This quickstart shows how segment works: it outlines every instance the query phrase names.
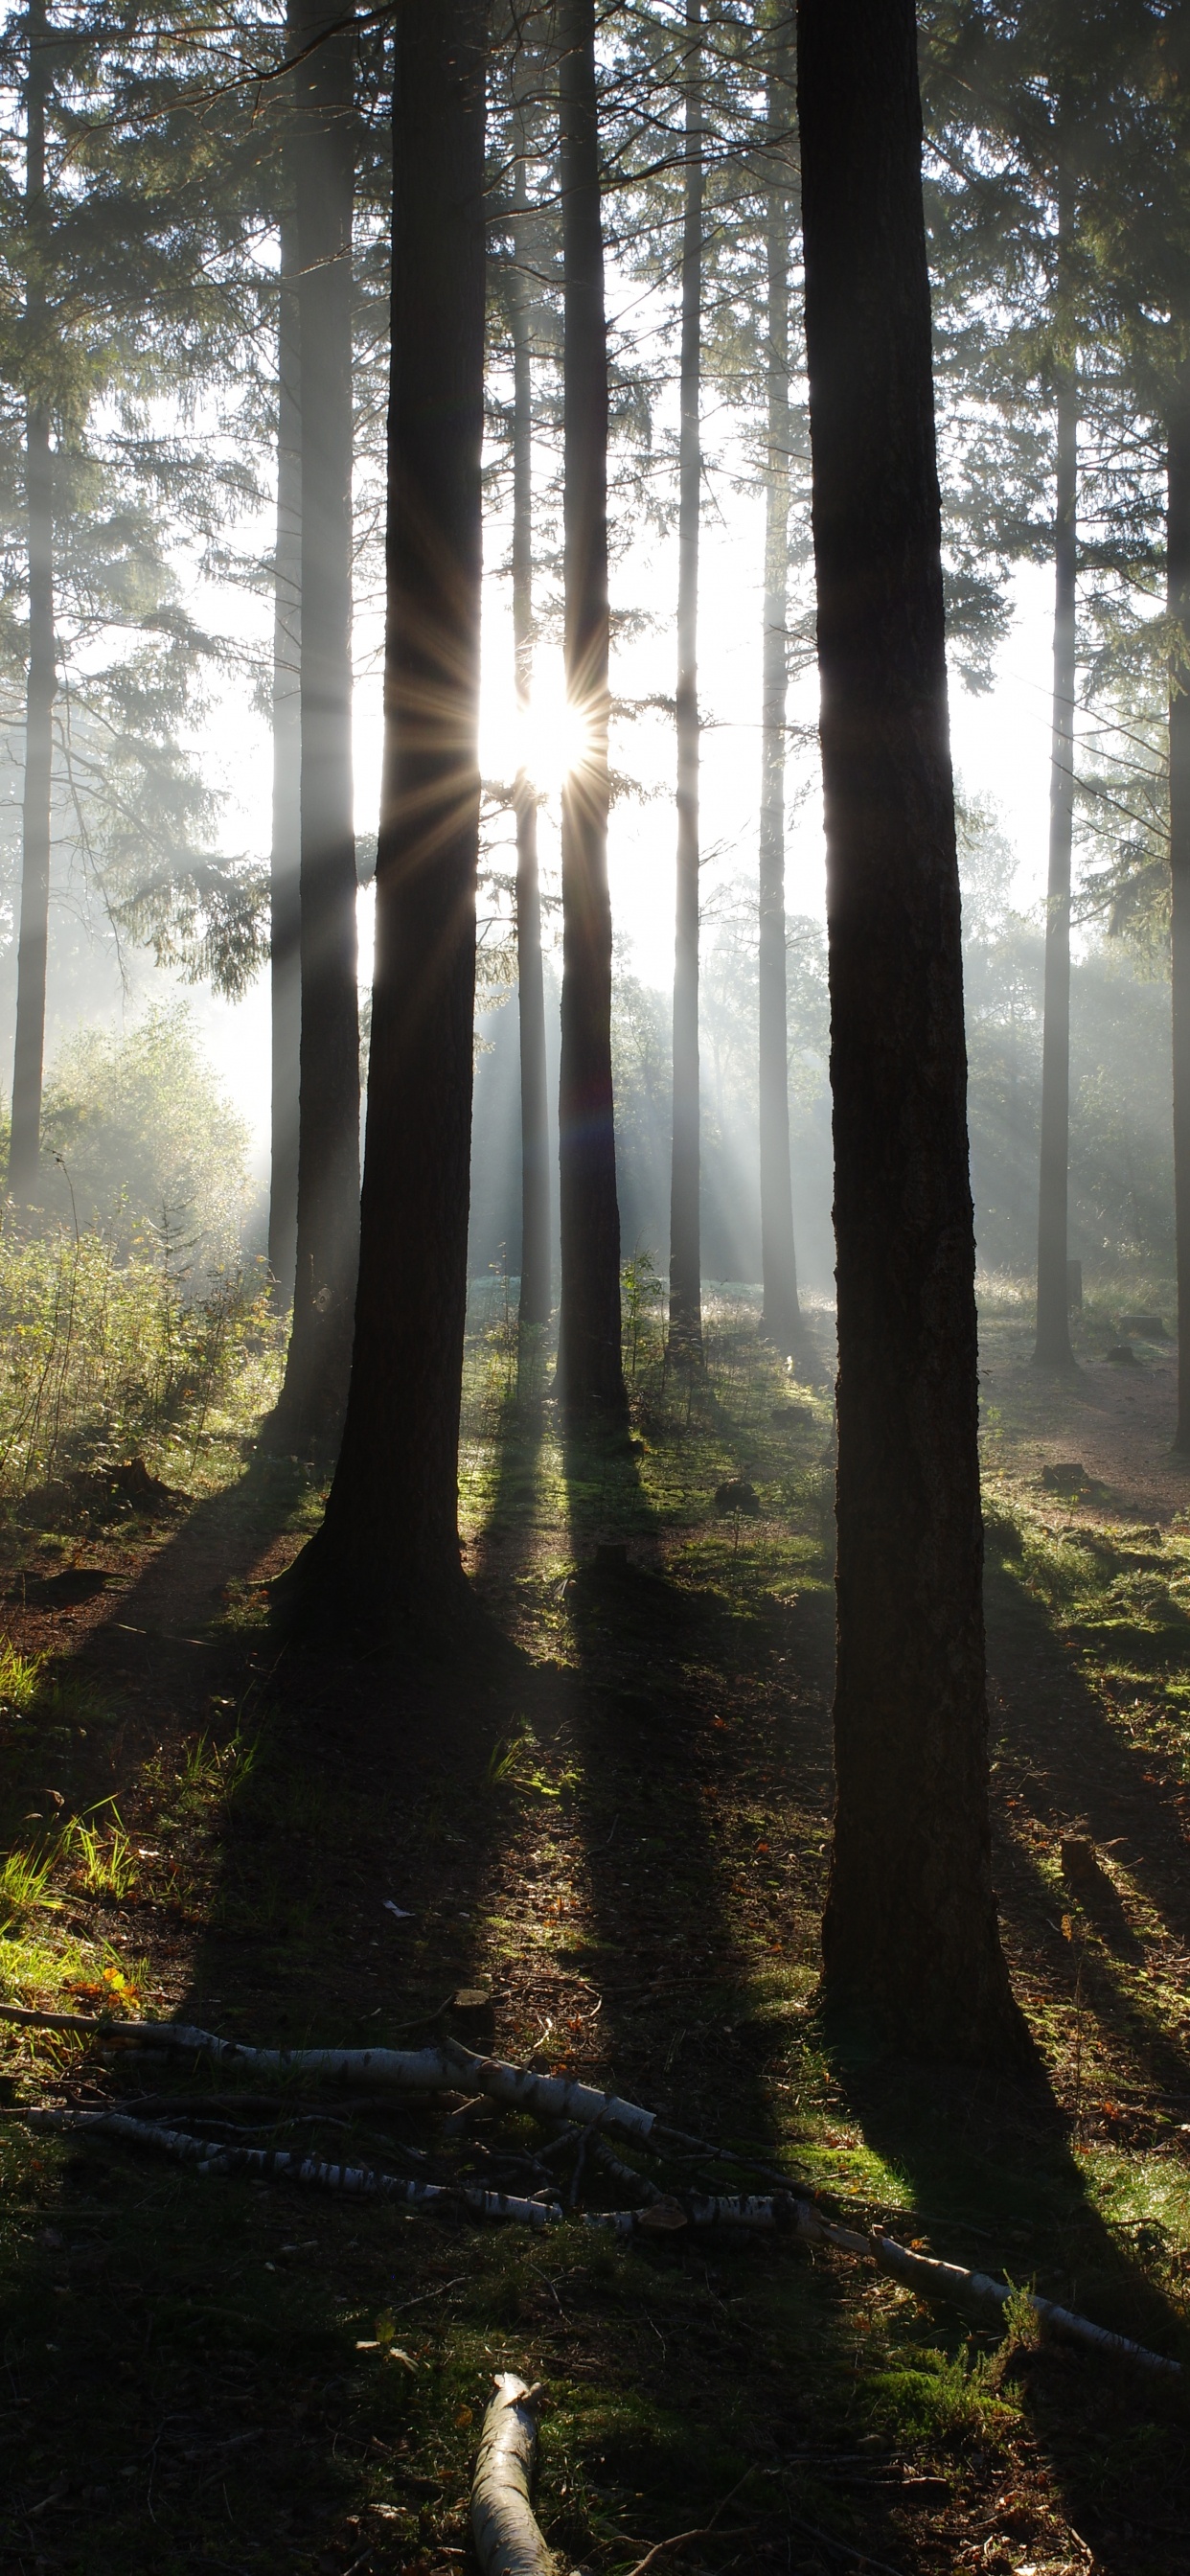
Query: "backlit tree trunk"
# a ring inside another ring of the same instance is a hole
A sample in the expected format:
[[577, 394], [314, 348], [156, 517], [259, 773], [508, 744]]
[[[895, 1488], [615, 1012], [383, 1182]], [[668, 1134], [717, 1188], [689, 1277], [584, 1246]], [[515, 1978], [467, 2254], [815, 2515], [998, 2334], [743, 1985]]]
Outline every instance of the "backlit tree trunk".
[[1190, 1452], [1190, 371], [1183, 372], [1169, 419], [1167, 450], [1167, 607], [1175, 644], [1171, 660], [1169, 708], [1169, 769], [1175, 1224], [1178, 1297], [1178, 1410], [1174, 1446], [1178, 1452]]
[[[520, 1057], [522, 1207], [519, 1322], [522, 1356], [527, 1352], [527, 1336], [547, 1325], [550, 1313], [550, 1205], [546, 1043], [535, 783], [522, 766], [516, 781], [516, 926]], [[514, 359], [512, 597], [517, 696], [522, 713], [528, 709], [532, 687], [533, 629], [532, 474], [532, 291], [529, 281], [532, 246], [527, 187], [525, 118], [519, 108], [515, 117], [514, 221], [511, 314]]]
[[[359, 1096], [356, 889], [351, 737], [352, 449], [351, 235], [355, 154], [354, 33], [349, 28], [320, 42], [294, 72], [298, 240], [299, 409], [301, 434], [300, 873], [301, 1016], [296, 1277], [291, 1342], [276, 1429], [291, 1448], [330, 1454], [340, 1432], [349, 1374], [359, 1218]], [[342, 18], [333, 0], [293, 0], [289, 42], [294, 50]]]
[[485, 269], [483, 44], [486, 13], [479, 0], [406, 0], [394, 19], [394, 179], [391, 397], [389, 417], [384, 769], [377, 866], [376, 953], [354, 1350], [345, 1428], [323, 1528], [297, 1562], [289, 1583], [299, 1621], [376, 1636], [451, 1623], [467, 1600], [457, 1529], [457, 1453], [466, 1298], [479, 806], [477, 750]]
[[1076, 679], [1077, 459], [1077, 390], [1073, 369], [1065, 363], [1058, 381], [1055, 534], [1055, 596], [1049, 858], [1046, 921], [1038, 1245], [1036, 1362], [1053, 1368], [1074, 1366], [1069, 1327], [1068, 1207], [1070, 1058], [1070, 945], [1074, 775], [1074, 704]]
[[758, 962], [760, 1178], [764, 1333], [788, 1354], [801, 1336], [793, 1225], [790, 1159], [784, 851], [786, 761], [788, 538], [791, 427], [789, 389], [789, 192], [779, 168], [790, 150], [786, 139], [793, 111], [791, 19], [782, 18], [773, 32], [767, 115], [770, 161], [779, 167], [768, 186], [766, 224], [767, 320], [767, 429]]
[[800, 0], [798, 23], [805, 278], [828, 887], [838, 1302], [837, 1668], [834, 1718], [837, 1802], [823, 1941], [825, 2000], [839, 2013], [906, 2051], [1012, 2057], [1024, 2046], [999, 1940], [990, 1869], [972, 1206], [968, 1175], [959, 895], [948, 728], [928, 285], [920, 178], [921, 122], [913, 0]]
[[562, 807], [563, 966], [559, 1114], [560, 1142], [561, 1306], [558, 1375], [566, 1419], [574, 1426], [621, 1426], [627, 1412], [620, 1342], [620, 1252], [610, 1035], [612, 934], [607, 877], [609, 624], [606, 496], [608, 387], [595, 59], [595, 0], [561, 0], [558, 19], [560, 62], [560, 159], [564, 276], [565, 659], [568, 702], [581, 720], [584, 749], [565, 786]]
[[677, 843], [673, 1039], [673, 1082], [669, 1312], [670, 1346], [687, 1361], [701, 1361], [699, 1006], [699, 725], [697, 671], [697, 620], [701, 486], [700, 391], [703, 176], [701, 53], [701, 0], [686, 0], [685, 153], [681, 310], [676, 734], [677, 738]]
[[43, 268], [45, 204], [45, 120], [49, 82], [47, 13], [43, 0], [30, 0], [27, 23], [25, 212], [28, 225], [26, 303], [29, 367], [34, 384], [26, 402], [25, 468], [29, 619], [15, 1046], [8, 1191], [20, 1203], [38, 1197], [45, 1026], [51, 821], [53, 713], [56, 685], [53, 585], [53, 498], [49, 408], [35, 388], [46, 308]]
[[281, 227], [278, 369], [277, 513], [274, 604], [273, 774], [270, 906], [271, 1066], [271, 1175], [269, 1221], [269, 1266], [278, 1299], [286, 1304], [292, 1299], [296, 1262], [301, 1003], [300, 982], [300, 636], [301, 459], [298, 396], [298, 307], [294, 273], [297, 267], [296, 218], [287, 215]]

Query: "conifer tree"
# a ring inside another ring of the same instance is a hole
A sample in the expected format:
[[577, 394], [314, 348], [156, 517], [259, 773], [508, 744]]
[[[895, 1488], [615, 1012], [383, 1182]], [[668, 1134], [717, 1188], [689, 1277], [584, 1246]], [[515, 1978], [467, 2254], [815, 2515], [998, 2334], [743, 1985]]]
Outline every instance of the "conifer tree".
[[288, 23], [295, 90], [293, 143], [298, 251], [297, 324], [301, 454], [300, 581], [300, 1065], [295, 1296], [287, 1368], [272, 1435], [297, 1450], [332, 1456], [341, 1426], [349, 1376], [359, 1217], [359, 1090], [356, 903], [357, 885], [352, 782], [352, 219], [356, 150], [355, 41], [334, 0], [293, 0]]
[[[522, 761], [514, 787], [517, 856], [515, 901], [520, 1063], [521, 1164], [521, 1243], [518, 1329], [522, 1366], [529, 1366], [533, 1342], [548, 1324], [551, 1310], [550, 1197], [545, 1014], [536, 786]], [[533, 644], [533, 341], [534, 319], [533, 254], [536, 234], [529, 203], [528, 168], [534, 60], [524, 27], [517, 31], [512, 72], [513, 210], [509, 293], [513, 362], [513, 509], [512, 552], [513, 630], [518, 707], [527, 716], [532, 692]]]
[[301, 439], [296, 219], [286, 186], [280, 229], [277, 348], [277, 470], [272, 707], [273, 775], [270, 887], [271, 1154], [268, 1255], [270, 1272], [281, 1303], [291, 1302], [296, 1274], [301, 1003], [300, 970], [301, 726], [300, 703], [301, 601]]
[[377, 916], [359, 1266], [351, 1379], [342, 1443], [322, 1528], [297, 1560], [279, 1595], [297, 1623], [339, 1636], [449, 1631], [468, 1601], [458, 1542], [457, 1455], [466, 1296], [479, 806], [477, 747], [485, 273], [484, 138], [484, 9], [480, 0], [406, 0], [394, 23], [392, 368], [389, 419], [384, 771], [376, 874]]
[[700, 427], [703, 224], [703, 159], [701, 51], [701, 0], [686, 0], [686, 56], [683, 68], [685, 143], [681, 272], [681, 298], [676, 735], [677, 739], [677, 841], [673, 1018], [673, 1084], [669, 1314], [670, 1348], [688, 1365], [699, 1365], [702, 1357], [701, 1284], [699, 1040], [699, 735], [697, 633], [702, 461]]
[[607, 517], [608, 391], [594, 0], [562, 0], [559, 10], [560, 164], [564, 273], [565, 653], [568, 702], [581, 726], [582, 751], [564, 786], [562, 821], [563, 964], [560, 1095], [561, 1310], [558, 1373], [564, 1411], [571, 1426], [618, 1428], [627, 1416], [620, 1339], [620, 1232], [617, 1196], [611, 1049], [612, 930], [607, 878], [609, 613]]
[[782, 2], [769, 39], [770, 59], [767, 77], [767, 179], [765, 219], [767, 416], [758, 961], [760, 1177], [764, 1333], [785, 1353], [792, 1353], [802, 1334], [793, 1227], [788, 1088], [785, 875], [785, 785], [787, 764], [788, 600], [791, 425], [789, 322], [790, 192], [788, 163], [793, 91], [793, 22]]
[[823, 1938], [825, 1993], [831, 2006], [912, 2053], [1013, 2059], [1025, 2048], [998, 1936], [991, 1880], [978, 1448], [974, 1246], [968, 1169], [958, 873], [948, 740], [940, 515], [932, 384], [930, 302], [921, 188], [921, 115], [913, 0], [865, 0], [845, 14], [830, 0], [799, 0], [798, 90], [830, 951], [838, 1300], [837, 1667], [834, 1711], [837, 1807]]

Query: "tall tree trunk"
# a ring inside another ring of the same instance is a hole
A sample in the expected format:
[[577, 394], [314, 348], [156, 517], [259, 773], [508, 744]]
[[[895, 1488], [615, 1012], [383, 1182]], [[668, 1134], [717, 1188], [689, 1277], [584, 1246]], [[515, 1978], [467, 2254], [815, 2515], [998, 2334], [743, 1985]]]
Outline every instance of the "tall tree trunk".
[[560, 1150], [561, 1308], [558, 1374], [565, 1414], [571, 1425], [622, 1425], [627, 1412], [620, 1339], [620, 1251], [610, 1034], [612, 935], [607, 876], [609, 615], [606, 499], [608, 388], [595, 52], [595, 0], [560, 0], [558, 30], [560, 53], [560, 184], [563, 216], [565, 664], [568, 702], [582, 717], [585, 749], [564, 787], [562, 806], [563, 965], [559, 1110]]
[[972, 1202], [969, 1188], [959, 893], [948, 727], [928, 282], [920, 176], [921, 118], [913, 0], [800, 0], [798, 93], [827, 865], [838, 1302], [837, 1665], [834, 1715], [837, 1800], [823, 1943], [825, 2000], [841, 2014], [909, 2052], [1014, 2057], [1025, 2045], [1000, 1946], [990, 1871]]
[[[340, 1431], [349, 1373], [359, 1218], [359, 1094], [356, 890], [351, 738], [352, 450], [351, 237], [355, 151], [354, 32], [327, 34], [294, 72], [299, 271], [298, 310], [301, 451], [300, 912], [301, 1007], [297, 1251], [293, 1326], [276, 1430], [293, 1448], [330, 1454]], [[289, 39], [293, 52], [342, 20], [334, 0], [291, 0]]]
[[1172, 404], [1167, 433], [1167, 609], [1174, 642], [1171, 658], [1169, 706], [1169, 801], [1170, 815], [1174, 1177], [1178, 1310], [1178, 1412], [1173, 1447], [1182, 1454], [1190, 1450], [1190, 369], [1184, 369]]
[[270, 1271], [279, 1303], [291, 1302], [296, 1268], [301, 1004], [300, 969], [300, 808], [301, 470], [296, 216], [287, 214], [281, 224], [278, 353], [277, 513], [274, 602], [273, 752], [270, 975], [271, 979], [271, 1176], [268, 1243]]
[[[517, 851], [516, 918], [520, 1060], [522, 1215], [518, 1327], [522, 1359], [528, 1356], [529, 1338], [548, 1324], [551, 1308], [549, 1150], [545, 1018], [535, 784], [522, 765], [515, 786]], [[533, 296], [529, 281], [532, 237], [528, 206], [525, 115], [519, 103], [514, 114], [514, 211], [511, 313], [514, 363], [512, 597], [517, 699], [523, 717], [531, 699], [533, 648], [532, 448], [533, 444], [532, 353]]]
[[481, 0], [405, 0], [394, 21], [392, 374], [389, 419], [384, 771], [377, 865], [376, 948], [355, 1338], [346, 1424], [323, 1527], [296, 1563], [290, 1589], [298, 1619], [334, 1633], [350, 1628], [379, 1636], [456, 1619], [467, 1598], [457, 1531], [457, 1453], [466, 1299], [479, 809], [478, 724], [485, 259], [483, 63], [486, 13]]
[[787, 159], [792, 102], [791, 18], [783, 15], [773, 30], [767, 90], [767, 118], [770, 167], [766, 220], [767, 322], [767, 434], [758, 962], [760, 1174], [763, 1298], [762, 1331], [787, 1354], [801, 1337], [793, 1225], [789, 1125], [784, 833], [786, 763], [788, 534], [791, 430], [789, 388], [789, 188], [778, 166]]
[[1077, 461], [1077, 388], [1073, 368], [1064, 362], [1058, 381], [1055, 534], [1055, 597], [1049, 859], [1046, 921], [1038, 1243], [1036, 1363], [1069, 1369], [1074, 1363], [1069, 1326], [1068, 1207], [1070, 1050], [1070, 939], [1074, 772], [1074, 708], [1076, 677]]
[[673, 1084], [669, 1314], [670, 1345], [689, 1362], [701, 1362], [700, 1135], [699, 1056], [699, 723], [697, 677], [697, 620], [701, 484], [700, 399], [702, 236], [704, 187], [701, 58], [701, 0], [686, 0], [684, 213], [681, 282], [681, 314], [676, 734], [677, 738], [677, 842], [673, 1038]]
[[27, 361], [35, 383], [26, 401], [26, 494], [29, 624], [22, 832], [22, 863], [13, 1090], [8, 1189], [14, 1200], [27, 1203], [38, 1196], [46, 1002], [52, 777], [53, 708], [56, 692], [53, 583], [53, 499], [49, 409], [35, 388], [45, 316], [45, 125], [49, 80], [49, 30], [45, 0], [30, 0], [27, 15], [26, 157], [25, 190], [28, 271], [26, 291]]

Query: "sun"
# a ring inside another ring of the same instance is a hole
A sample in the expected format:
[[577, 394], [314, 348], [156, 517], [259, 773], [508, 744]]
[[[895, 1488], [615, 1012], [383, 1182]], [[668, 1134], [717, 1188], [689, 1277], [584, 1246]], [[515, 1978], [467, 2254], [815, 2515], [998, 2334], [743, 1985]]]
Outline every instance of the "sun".
[[570, 777], [591, 754], [593, 735], [588, 711], [568, 700], [560, 679], [554, 686], [544, 680], [518, 718], [518, 766], [523, 768], [539, 793], [548, 798], [558, 798]]

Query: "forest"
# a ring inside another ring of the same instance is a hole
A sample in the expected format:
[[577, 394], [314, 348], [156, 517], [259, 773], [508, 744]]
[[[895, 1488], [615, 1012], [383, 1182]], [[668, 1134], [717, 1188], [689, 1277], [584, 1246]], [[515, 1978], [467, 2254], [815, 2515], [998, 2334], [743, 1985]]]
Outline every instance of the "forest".
[[449, 2576], [848, 2576], [1185, 2576], [1190, 2528], [1190, 19], [1166, 0], [375, 0], [15, 0], [0, 20], [0, 2544], [3, 2576]]

